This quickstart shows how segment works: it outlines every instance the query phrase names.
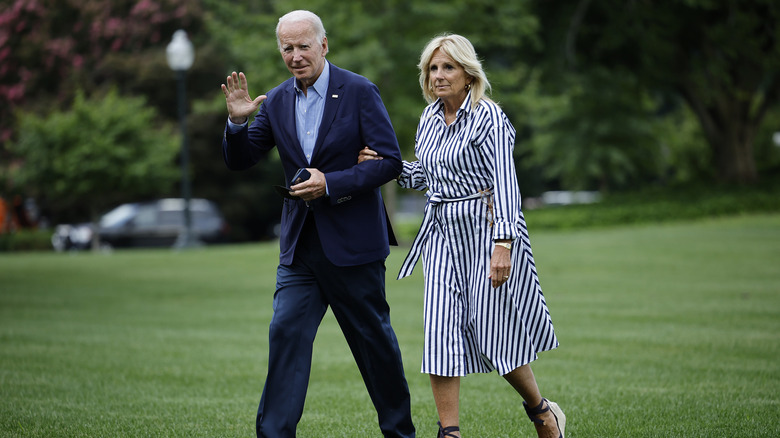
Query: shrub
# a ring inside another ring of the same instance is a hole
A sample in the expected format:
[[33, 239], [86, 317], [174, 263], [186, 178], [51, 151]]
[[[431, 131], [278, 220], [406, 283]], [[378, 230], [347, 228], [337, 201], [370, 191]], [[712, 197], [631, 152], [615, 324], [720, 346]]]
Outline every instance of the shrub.
[[9, 251], [31, 251], [52, 250], [51, 239], [51, 230], [20, 230], [13, 232], [0, 235], [0, 252]]

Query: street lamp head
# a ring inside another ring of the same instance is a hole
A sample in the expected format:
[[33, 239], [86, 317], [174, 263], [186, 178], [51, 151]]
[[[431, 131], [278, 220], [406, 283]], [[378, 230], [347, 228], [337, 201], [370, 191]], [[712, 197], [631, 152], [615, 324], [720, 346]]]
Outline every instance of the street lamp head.
[[175, 32], [171, 41], [168, 45], [166, 51], [168, 66], [175, 71], [186, 71], [191, 67], [194, 61], [194, 49], [190, 40], [188, 39], [186, 31], [180, 29]]

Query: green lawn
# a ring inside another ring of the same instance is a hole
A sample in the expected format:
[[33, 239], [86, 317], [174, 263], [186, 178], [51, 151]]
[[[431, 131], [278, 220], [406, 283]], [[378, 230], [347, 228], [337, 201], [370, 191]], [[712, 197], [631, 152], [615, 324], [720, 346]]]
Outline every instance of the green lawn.
[[[215, 247], [187, 252], [139, 250], [99, 254], [0, 253], [0, 437], [248, 437], [254, 435], [254, 417], [263, 382], [277, 253], [276, 243]], [[544, 395], [559, 402], [566, 413], [568, 437], [780, 437], [780, 215], [757, 215], [691, 222], [562, 232], [531, 232], [536, 262], [562, 347], [543, 355], [533, 366]], [[298, 429], [301, 437], [380, 437], [373, 410], [348, 349], [330, 313], [318, 335], [306, 412]], [[420, 273], [401, 281], [394, 280], [405, 250], [396, 248], [388, 261], [388, 290], [394, 324], [404, 355], [418, 437], [435, 437], [436, 417], [426, 375], [420, 375], [422, 282]], [[464, 437], [535, 437], [516, 395], [496, 374], [471, 376], [463, 380], [461, 421]]]

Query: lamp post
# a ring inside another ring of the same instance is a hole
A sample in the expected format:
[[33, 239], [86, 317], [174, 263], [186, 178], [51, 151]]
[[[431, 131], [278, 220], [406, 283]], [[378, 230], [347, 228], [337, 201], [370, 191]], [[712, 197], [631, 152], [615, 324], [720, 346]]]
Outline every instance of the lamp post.
[[167, 61], [170, 68], [177, 73], [178, 101], [178, 109], [182, 140], [181, 153], [182, 195], [184, 202], [184, 231], [180, 233], [173, 248], [186, 248], [200, 245], [192, 231], [192, 221], [190, 205], [191, 193], [191, 188], [189, 174], [189, 149], [186, 122], [186, 72], [192, 65], [194, 61], [194, 48], [187, 36], [186, 31], [180, 29], [175, 32], [171, 41], [166, 48]]

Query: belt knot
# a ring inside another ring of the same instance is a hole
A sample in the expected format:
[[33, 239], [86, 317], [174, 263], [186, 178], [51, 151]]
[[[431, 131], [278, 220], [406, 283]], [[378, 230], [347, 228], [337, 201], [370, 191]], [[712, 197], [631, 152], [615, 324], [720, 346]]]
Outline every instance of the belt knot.
[[436, 205], [442, 202], [443, 200], [442, 194], [440, 192], [428, 191], [426, 194], [427, 199], [426, 203], [434, 205]]

